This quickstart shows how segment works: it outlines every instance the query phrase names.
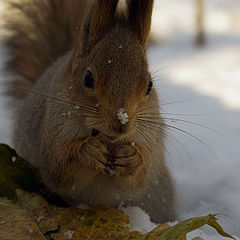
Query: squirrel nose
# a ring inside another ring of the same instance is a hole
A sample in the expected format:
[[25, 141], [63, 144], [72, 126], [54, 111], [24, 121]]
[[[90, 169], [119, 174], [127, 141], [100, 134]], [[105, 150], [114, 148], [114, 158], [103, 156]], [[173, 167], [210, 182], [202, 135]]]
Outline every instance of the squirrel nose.
[[114, 135], [125, 134], [128, 130], [130, 124], [129, 123], [129, 116], [127, 112], [124, 108], [120, 108], [112, 117], [112, 119], [110, 123], [109, 128], [110, 129], [114, 132]]
[[126, 133], [129, 125], [128, 123], [124, 124], [123, 125], [120, 121], [116, 120], [112, 123], [112, 129], [115, 133], [122, 134]]
[[113, 123], [112, 127], [114, 131], [114, 132], [121, 133], [125, 133], [127, 130], [129, 123], [129, 117], [127, 112], [124, 108], [120, 108], [117, 113], [116, 117], [117, 117]]

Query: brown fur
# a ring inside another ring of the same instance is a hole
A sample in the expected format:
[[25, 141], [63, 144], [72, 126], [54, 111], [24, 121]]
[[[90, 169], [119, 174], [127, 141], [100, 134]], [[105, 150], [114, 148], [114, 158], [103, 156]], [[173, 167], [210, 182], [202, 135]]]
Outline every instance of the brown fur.
[[[58, 56], [63, 55], [50, 68], [46, 69], [40, 79], [36, 74], [31, 89], [18, 106], [18, 113], [16, 117], [16, 129], [14, 133], [14, 141], [17, 151], [39, 169], [43, 181], [50, 190], [59, 194], [67, 201], [72, 204], [83, 202], [95, 205], [104, 204], [116, 207], [121, 203], [128, 205], [138, 205], [148, 212], [153, 220], [158, 222], [174, 220], [175, 216], [175, 206], [174, 185], [165, 163], [163, 147], [164, 124], [159, 111], [159, 104], [156, 92], [154, 88], [149, 96], [145, 96], [151, 78], [146, 57], [146, 41], [150, 28], [153, 1], [138, 0], [128, 1], [128, 14], [120, 14], [116, 13], [117, 1], [97, 0], [91, 9], [79, 33], [74, 39], [74, 47], [68, 53], [58, 52]], [[84, 84], [84, 78], [87, 71], [91, 71], [94, 77], [94, 88], [87, 88]], [[118, 109], [125, 108], [130, 120], [125, 124], [121, 123], [117, 117]], [[98, 129], [100, 133], [97, 137], [90, 136], [93, 128]], [[32, 64], [24, 66], [26, 72], [32, 72]], [[45, 49], [49, 51], [52, 39], [45, 39], [50, 45]], [[34, 51], [30, 57], [33, 61], [37, 58]], [[72, 4], [74, 1], [62, 0], [66, 4]], [[40, 55], [49, 54], [44, 50]]]
[[137, 32], [138, 36], [142, 43], [142, 44], [146, 44], [147, 39], [150, 31], [151, 25], [151, 21], [153, 5], [153, 0], [141, 0], [143, 1], [135, 0], [127, 0], [127, 3], [129, 11], [129, 22], [133, 30]]
[[15, 97], [21, 98], [26, 95], [26, 90], [30, 90], [36, 81], [53, 62], [72, 48], [74, 44], [75, 37], [81, 29], [84, 21], [85, 14], [88, 10], [88, 1], [70, 0], [69, 1], [63, 0], [6, 0], [8, 3], [8, 10], [5, 16], [5, 28], [9, 30], [10, 36], [5, 41], [10, 52], [10, 59], [7, 65], [7, 72], [14, 76], [14, 81], [9, 88], [9, 92]]

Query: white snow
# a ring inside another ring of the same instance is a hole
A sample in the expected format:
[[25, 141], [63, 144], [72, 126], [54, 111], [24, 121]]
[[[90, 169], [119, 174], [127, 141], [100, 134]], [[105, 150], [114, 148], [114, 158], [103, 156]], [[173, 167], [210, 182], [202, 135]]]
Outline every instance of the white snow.
[[68, 231], [64, 233], [64, 237], [67, 239], [72, 239], [73, 237], [73, 233], [74, 235], [75, 231]]
[[17, 159], [17, 157], [16, 156], [12, 156], [11, 160], [12, 160], [13, 163], [15, 163]]
[[121, 108], [118, 110], [117, 116], [120, 122], [124, 125], [129, 121], [129, 117], [125, 109]]
[[[149, 53], [152, 71], [155, 72], [160, 69], [155, 76], [163, 113], [167, 123], [172, 126], [177, 127], [199, 138], [199, 140], [173, 129], [168, 130], [169, 136], [165, 143], [169, 153], [166, 153], [170, 169], [176, 180], [178, 190], [179, 212], [181, 220], [211, 213], [224, 213], [231, 217], [219, 216], [220, 222], [226, 231], [236, 235], [240, 233], [240, 176], [239, 172], [240, 166], [240, 121], [240, 23], [240, 2], [232, 0], [216, 0], [206, 1], [206, 17], [207, 45], [202, 49], [194, 46], [194, 24], [193, 20], [194, 8], [194, 1], [190, 0], [179, 1], [175, 0], [166, 1], [158, 0], [155, 11], [154, 32], [158, 31], [162, 44], [151, 48]], [[226, 239], [220, 237], [206, 226], [203, 231], [197, 230], [188, 237], [200, 236], [205, 239]], [[194, 124], [184, 122], [180, 120], [192, 121]], [[195, 125], [196, 123], [206, 126], [207, 128]], [[174, 118], [181, 119], [174, 122]]]
[[[166, 155], [170, 170], [176, 180], [178, 192], [178, 206], [180, 220], [212, 213], [224, 213], [231, 217], [219, 216], [220, 222], [226, 231], [234, 235], [239, 235], [240, 229], [240, 138], [240, 0], [206, 0], [206, 27], [208, 39], [207, 45], [203, 48], [197, 48], [193, 45], [194, 37], [194, 0], [156, 0], [153, 23], [153, 29], [154, 37], [162, 43], [149, 48], [149, 57], [156, 87], [158, 91], [163, 114], [168, 124], [186, 131], [200, 140], [173, 129], [168, 130], [169, 135], [166, 144], [167, 150]], [[153, 229], [156, 225], [150, 222], [148, 215], [136, 208], [126, 208], [126, 212], [130, 216], [132, 229], [145, 232]], [[3, 108], [3, 97], [1, 97], [0, 106], [0, 142], [10, 143], [10, 121], [12, 112]], [[221, 240], [225, 239], [218, 236], [215, 231], [207, 227], [189, 234], [188, 239], [199, 236], [207, 240]], [[1, 47], [0, 63], [5, 59]], [[5, 78], [1, 74], [0, 82]], [[196, 125], [203, 124], [206, 128]], [[4, 90], [1, 82], [0, 89]]]
[[124, 208], [120, 209], [123, 210], [125, 214], [129, 216], [130, 223], [130, 227], [131, 231], [139, 231], [143, 233], [145, 233], [149, 232], [149, 229], [153, 229], [158, 226], [157, 225], [157, 224], [151, 222], [150, 219], [149, 215], [140, 208], [138, 207], [126, 207], [128, 208]]
[[44, 216], [38, 216], [40, 217], [36, 217], [38, 218], [36, 219], [39, 224], [44, 218]]
[[98, 109], [101, 105], [101, 103], [97, 103], [96, 106]]

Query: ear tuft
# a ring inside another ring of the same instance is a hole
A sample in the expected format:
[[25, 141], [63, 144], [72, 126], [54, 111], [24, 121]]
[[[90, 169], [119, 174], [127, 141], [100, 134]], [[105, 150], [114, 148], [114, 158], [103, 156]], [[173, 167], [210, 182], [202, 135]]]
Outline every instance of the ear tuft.
[[146, 44], [149, 33], [150, 32], [152, 15], [153, 5], [154, 1], [152, 0], [127, 0], [128, 12], [128, 17], [129, 23], [133, 31], [136, 32], [139, 38], [141, 43], [144, 45]]
[[111, 27], [115, 22], [115, 18], [117, 6], [118, 4], [118, 0], [96, 0], [92, 9], [89, 17], [88, 20], [85, 25], [84, 30], [83, 36], [84, 40], [84, 48], [87, 53], [96, 43]]

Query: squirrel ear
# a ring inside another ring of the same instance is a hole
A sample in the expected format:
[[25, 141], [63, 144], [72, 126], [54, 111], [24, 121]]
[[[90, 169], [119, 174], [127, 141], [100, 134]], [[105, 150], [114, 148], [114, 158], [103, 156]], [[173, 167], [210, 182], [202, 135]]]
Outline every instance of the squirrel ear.
[[153, 6], [153, 0], [127, 0], [128, 14], [128, 19], [131, 27], [134, 32], [136, 32], [142, 44], [145, 45], [150, 31], [151, 25], [152, 14]]
[[119, 0], [96, 0], [94, 4], [88, 19], [83, 29], [83, 37], [84, 51], [88, 52], [94, 45], [109, 29], [114, 23], [118, 1]]

